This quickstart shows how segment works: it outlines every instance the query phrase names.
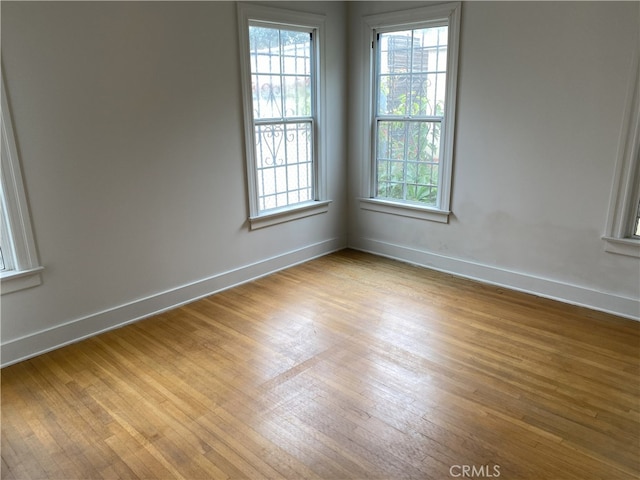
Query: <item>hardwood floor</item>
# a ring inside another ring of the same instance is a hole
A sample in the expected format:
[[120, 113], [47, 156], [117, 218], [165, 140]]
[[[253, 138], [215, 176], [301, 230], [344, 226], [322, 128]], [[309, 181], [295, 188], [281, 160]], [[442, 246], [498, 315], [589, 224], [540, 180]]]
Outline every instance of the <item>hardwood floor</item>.
[[640, 323], [465, 280], [354, 251], [345, 250], [232, 289], [200, 301], [3, 369], [2, 374], [2, 479], [176, 478], [405, 479], [487, 478], [516, 479], [628, 479], [640, 476]]

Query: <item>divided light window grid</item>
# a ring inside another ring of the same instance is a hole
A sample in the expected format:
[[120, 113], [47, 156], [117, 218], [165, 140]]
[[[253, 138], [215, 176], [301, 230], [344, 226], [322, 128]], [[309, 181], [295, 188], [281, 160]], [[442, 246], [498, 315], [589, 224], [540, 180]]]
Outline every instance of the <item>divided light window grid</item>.
[[376, 63], [374, 124], [375, 178], [375, 197], [435, 207], [440, 205], [440, 187], [442, 179], [441, 155], [447, 84], [447, 54], [448, 28], [446, 24], [376, 33]]
[[259, 212], [290, 206], [314, 200], [315, 125], [314, 66], [313, 32], [309, 30], [284, 29], [252, 21], [249, 26], [250, 56], [250, 68], [252, 88], [253, 122], [255, 157], [255, 168], [258, 208]]

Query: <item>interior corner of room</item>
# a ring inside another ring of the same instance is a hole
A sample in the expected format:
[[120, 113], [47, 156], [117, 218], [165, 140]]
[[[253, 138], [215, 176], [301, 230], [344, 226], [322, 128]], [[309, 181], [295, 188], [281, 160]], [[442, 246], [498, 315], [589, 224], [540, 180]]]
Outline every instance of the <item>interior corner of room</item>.
[[2, 295], [2, 363], [6, 365], [319, 256], [348, 247], [390, 257], [480, 281], [638, 319], [640, 259], [606, 250], [612, 190], [628, 126], [629, 85], [633, 83], [633, 57], [638, 54], [638, 6], [635, 2], [543, 3], [499, 2], [464, 2], [462, 9], [450, 207], [443, 222], [389, 213], [361, 203], [367, 159], [363, 159], [363, 99], [359, 92], [363, 77], [362, 27], [364, 17], [430, 4], [421, 2], [269, 2], [324, 17], [326, 62], [323, 113], [326, 124], [326, 200], [320, 213], [260, 228], [250, 228], [236, 3], [230, 2], [2, 2], [2, 64], [10, 113], [41, 267], [37, 286]]

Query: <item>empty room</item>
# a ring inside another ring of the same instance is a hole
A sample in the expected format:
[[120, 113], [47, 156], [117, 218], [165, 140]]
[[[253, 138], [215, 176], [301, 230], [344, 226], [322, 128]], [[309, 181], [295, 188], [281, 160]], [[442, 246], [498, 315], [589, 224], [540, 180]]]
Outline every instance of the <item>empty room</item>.
[[1, 472], [2, 479], [420, 479], [475, 478], [579, 480], [640, 479], [640, 2], [207, 1], [4, 1], [0, 2], [2, 79], [2, 208], [0, 244]]

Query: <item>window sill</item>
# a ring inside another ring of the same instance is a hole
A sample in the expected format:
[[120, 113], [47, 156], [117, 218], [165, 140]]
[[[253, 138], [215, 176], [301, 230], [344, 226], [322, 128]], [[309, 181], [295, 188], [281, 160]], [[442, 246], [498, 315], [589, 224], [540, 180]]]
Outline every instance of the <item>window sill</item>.
[[448, 223], [450, 211], [443, 210], [415, 205], [372, 198], [360, 198], [360, 208], [367, 210], [401, 216], [443, 223]]
[[38, 267], [27, 270], [19, 271], [10, 271], [0, 274], [1, 287], [0, 292], [2, 295], [37, 286], [42, 283], [41, 272], [45, 269], [42, 267]]
[[250, 226], [251, 230], [254, 230], [282, 223], [323, 213], [327, 212], [331, 200], [325, 201], [315, 201], [306, 203], [283, 209], [272, 210], [257, 216], [249, 218]]
[[607, 252], [640, 258], [640, 240], [628, 238], [602, 237], [605, 242], [605, 249]]

